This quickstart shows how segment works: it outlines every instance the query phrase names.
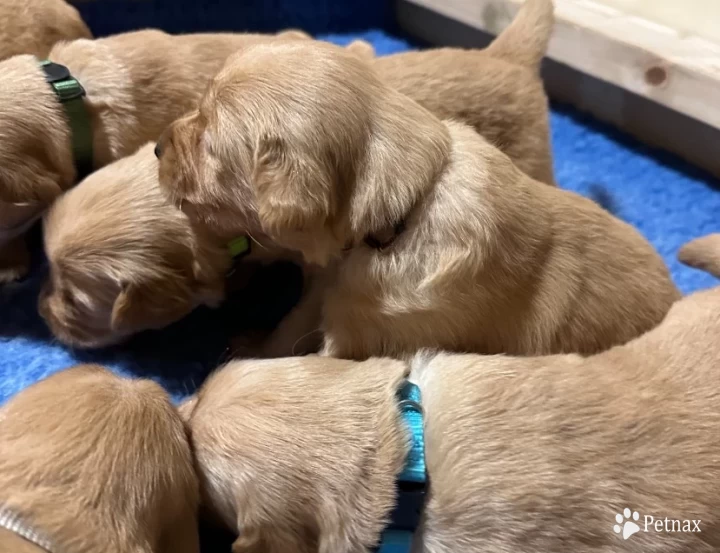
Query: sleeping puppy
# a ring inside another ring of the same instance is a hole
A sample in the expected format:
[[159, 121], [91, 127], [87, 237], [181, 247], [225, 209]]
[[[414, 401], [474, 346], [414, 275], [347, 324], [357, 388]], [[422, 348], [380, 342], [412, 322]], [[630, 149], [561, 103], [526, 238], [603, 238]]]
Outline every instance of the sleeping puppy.
[[91, 32], [83, 21], [76, 8], [63, 0], [3, 0], [0, 4], [0, 60], [21, 54], [30, 54], [44, 59], [52, 47], [58, 42], [92, 37]]
[[535, 553], [711, 553], [720, 550], [720, 391], [716, 385], [720, 355], [720, 287], [680, 299], [657, 328], [623, 346], [586, 358], [574, 354], [534, 357], [459, 355], [417, 355], [409, 368], [403, 362], [381, 359], [356, 362], [312, 356], [273, 360], [234, 362], [219, 370], [180, 410], [188, 422], [200, 478], [202, 500], [228, 527], [239, 532], [233, 553], [370, 552], [380, 539], [396, 500], [398, 477], [404, 465], [409, 440], [394, 394], [406, 375], [420, 386], [424, 411], [425, 454], [429, 484], [422, 526], [416, 530], [412, 552]]
[[[346, 358], [405, 355], [427, 346], [455, 351], [533, 355], [561, 352], [593, 353], [629, 340], [658, 324], [679, 295], [660, 257], [638, 232], [584, 197], [536, 182], [517, 169], [509, 158], [464, 124], [441, 120], [382, 82], [366, 63], [330, 44], [299, 42], [256, 46], [231, 58], [212, 82], [197, 109], [173, 124], [160, 144], [160, 181], [169, 199], [197, 223], [219, 236], [244, 235], [303, 253], [305, 261], [327, 266], [331, 284], [308, 297], [318, 299], [322, 309], [323, 354]], [[296, 319], [312, 321], [318, 306], [306, 299]]]
[[124, 158], [94, 173], [57, 200], [46, 215], [44, 223], [45, 246], [51, 274], [40, 294], [39, 310], [54, 334], [63, 343], [83, 348], [100, 347], [116, 343], [141, 330], [164, 327], [186, 315], [198, 305], [217, 306], [224, 296], [224, 279], [232, 261], [227, 249], [217, 246], [201, 232], [194, 231], [185, 215], [166, 202], [157, 184], [157, 163], [151, 142], [134, 155]]
[[131, 154], [148, 141], [155, 140], [169, 123], [194, 106], [210, 78], [219, 70], [227, 56], [249, 45], [274, 40], [292, 40], [310, 38], [302, 32], [291, 31], [275, 36], [236, 34], [204, 34], [172, 36], [158, 30], [144, 30], [96, 40], [81, 40], [59, 43], [50, 51], [49, 60], [66, 67], [84, 89], [63, 104], [48, 81], [67, 78], [63, 68], [55, 66], [42, 67], [32, 55], [16, 56], [0, 63], [4, 83], [0, 96], [0, 122], [5, 134], [0, 146], [0, 162], [3, 168], [3, 178], [0, 184], [0, 213], [9, 215], [0, 222], [0, 283], [22, 277], [28, 269], [26, 246], [22, 237], [26, 229], [63, 192], [78, 182], [79, 170], [89, 171]]
[[68, 552], [85, 553], [195, 553], [199, 551], [197, 521], [199, 494], [192, 456], [183, 424], [167, 395], [158, 385], [148, 380], [128, 380], [115, 376], [101, 367], [85, 365], [64, 371], [34, 385], [17, 395], [0, 409], [0, 546], [2, 552], [25, 553]]

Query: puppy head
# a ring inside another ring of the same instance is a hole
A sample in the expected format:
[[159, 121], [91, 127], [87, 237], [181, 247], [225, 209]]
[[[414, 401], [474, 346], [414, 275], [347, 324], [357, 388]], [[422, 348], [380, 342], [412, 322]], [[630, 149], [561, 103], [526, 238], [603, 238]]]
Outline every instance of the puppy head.
[[301, 251], [308, 261], [324, 264], [348, 243], [378, 228], [398, 222], [419, 194], [419, 188], [437, 173], [447, 145], [447, 131], [440, 122], [409, 99], [382, 84], [360, 55], [326, 43], [303, 41], [258, 45], [230, 58], [209, 87], [196, 110], [169, 127], [159, 144], [161, 186], [172, 203], [182, 208], [188, 216], [222, 235], [265, 235], [283, 247]]
[[375, 545], [395, 501], [395, 477], [401, 472], [407, 450], [407, 431], [400, 418], [395, 395], [407, 364], [383, 358], [360, 363], [316, 356], [294, 358], [232, 363], [216, 372], [183, 409], [188, 422], [204, 500], [214, 515], [241, 535], [233, 546], [234, 553], [331, 553], [368, 550]]
[[0, 457], [0, 482], [4, 505], [32, 523], [34, 528], [48, 537], [58, 551], [102, 552], [111, 549], [117, 551], [198, 552], [196, 511], [198, 506], [198, 483], [184, 426], [165, 392], [152, 381], [122, 379], [97, 366], [79, 366], [56, 374], [23, 390], [0, 409], [0, 449], [14, 453]]
[[152, 152], [153, 145], [147, 145], [135, 154], [98, 171], [60, 198], [46, 216], [44, 232], [46, 249], [50, 266], [50, 276], [41, 293], [38, 308], [53, 332], [62, 342], [79, 347], [100, 347], [118, 342], [130, 335], [146, 329], [163, 327], [181, 318], [199, 304], [215, 305], [222, 299], [225, 273], [230, 262], [228, 253], [194, 231], [186, 217], [166, 202], [159, 191], [157, 180], [157, 164]]

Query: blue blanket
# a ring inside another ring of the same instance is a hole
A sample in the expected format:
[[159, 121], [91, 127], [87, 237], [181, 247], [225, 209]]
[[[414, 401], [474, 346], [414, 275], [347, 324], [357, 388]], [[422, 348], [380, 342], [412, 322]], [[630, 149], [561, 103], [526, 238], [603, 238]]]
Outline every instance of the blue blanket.
[[[108, 366], [122, 374], [149, 377], [163, 384], [177, 399], [195, 389], [213, 367], [224, 359], [228, 335], [235, 329], [258, 324], [271, 326], [282, 313], [283, 307], [299, 294], [299, 278], [286, 267], [275, 267], [262, 277], [266, 295], [250, 294], [218, 312], [201, 309], [185, 320], [163, 331], [145, 333], [123, 346], [96, 352], [71, 351], [54, 341], [37, 313], [36, 302], [39, 286], [45, 272], [41, 259], [27, 280], [0, 288], [0, 403], [31, 383], [78, 362], [97, 362]], [[552, 132], [557, 178], [562, 187], [590, 196], [618, 216], [639, 228], [665, 258], [679, 287], [686, 293], [718, 284], [711, 276], [681, 266], [675, 258], [678, 247], [688, 239], [720, 229], [720, 185], [716, 180], [670, 156], [644, 147], [632, 139], [565, 107], [553, 105]], [[411, 48], [409, 43], [380, 31], [325, 36], [341, 45], [355, 38], [363, 38], [372, 42], [379, 54], [389, 54]]]

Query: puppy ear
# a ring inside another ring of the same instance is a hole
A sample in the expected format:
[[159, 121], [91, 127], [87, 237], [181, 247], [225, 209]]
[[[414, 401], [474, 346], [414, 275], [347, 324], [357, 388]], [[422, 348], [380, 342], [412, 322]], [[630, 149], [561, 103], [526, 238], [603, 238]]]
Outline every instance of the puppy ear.
[[295, 151], [281, 138], [266, 136], [260, 140], [256, 150], [254, 170], [255, 195], [260, 223], [264, 231], [281, 246], [300, 251], [308, 262], [325, 265], [333, 254], [342, 249], [343, 243], [334, 233], [332, 225], [336, 209], [335, 187], [336, 173], [331, 163], [322, 161], [320, 153]]
[[111, 329], [116, 332], [128, 334], [147, 329], [155, 329], [164, 327], [178, 320], [193, 310], [194, 304], [190, 289], [182, 278], [169, 278], [161, 280], [139, 283], [133, 283], [124, 285], [113, 306], [111, 317]]

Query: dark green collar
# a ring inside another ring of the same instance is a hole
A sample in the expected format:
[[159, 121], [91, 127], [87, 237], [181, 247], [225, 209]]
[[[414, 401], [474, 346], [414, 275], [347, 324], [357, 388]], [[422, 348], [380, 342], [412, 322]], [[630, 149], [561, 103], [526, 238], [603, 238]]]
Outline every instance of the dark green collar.
[[229, 241], [228, 248], [233, 259], [243, 257], [250, 253], [250, 243], [248, 238], [244, 236]]
[[77, 79], [73, 77], [67, 67], [46, 60], [39, 63], [45, 74], [47, 82], [51, 85], [60, 102], [63, 106], [69, 121], [75, 166], [77, 173], [77, 182], [93, 171], [93, 141], [91, 120], [84, 102], [86, 91]]

